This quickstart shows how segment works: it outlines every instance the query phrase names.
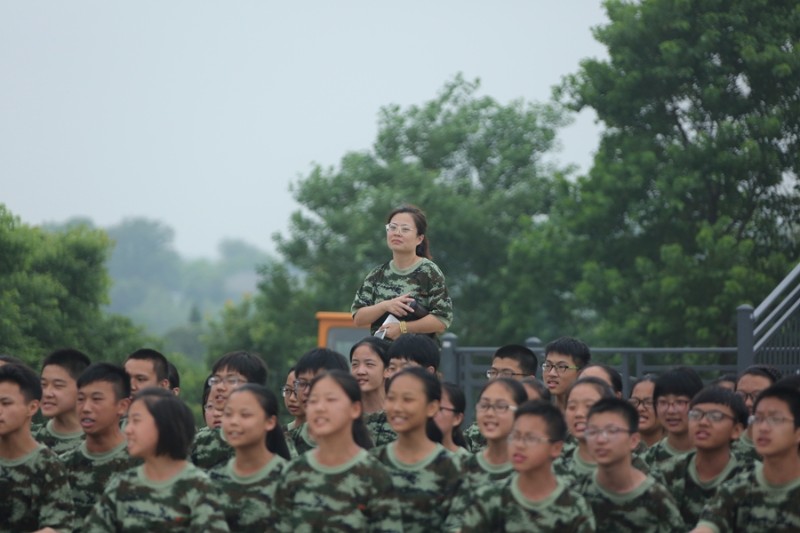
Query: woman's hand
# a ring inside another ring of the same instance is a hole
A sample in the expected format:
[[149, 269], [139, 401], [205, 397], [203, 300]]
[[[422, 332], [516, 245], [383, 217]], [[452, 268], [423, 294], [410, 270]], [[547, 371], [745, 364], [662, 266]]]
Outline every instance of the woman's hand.
[[383, 302], [384, 312], [387, 312], [399, 318], [406, 316], [414, 311], [410, 304], [414, 299], [408, 293]]
[[396, 339], [401, 335], [400, 326], [399, 322], [394, 322], [380, 326], [377, 331], [385, 331], [385, 335], [384, 338], [392, 340]]

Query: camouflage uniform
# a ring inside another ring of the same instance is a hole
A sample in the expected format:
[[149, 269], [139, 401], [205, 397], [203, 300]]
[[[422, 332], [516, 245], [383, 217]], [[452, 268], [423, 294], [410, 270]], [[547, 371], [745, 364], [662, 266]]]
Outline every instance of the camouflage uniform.
[[32, 431], [32, 435], [35, 440], [45, 445], [55, 452], [56, 455], [60, 455], [76, 448], [84, 441], [84, 433], [82, 430], [75, 433], [67, 434], [55, 432], [52, 427], [53, 423], [52, 418], [44, 425], [39, 426], [35, 432]]
[[469, 450], [474, 454], [481, 452], [487, 445], [486, 440], [480, 432], [476, 421], [474, 422], [464, 430], [463, 434], [467, 443]]
[[665, 437], [659, 441], [645, 451], [642, 458], [647, 464], [655, 468], [659, 467], [660, 463], [671, 460], [676, 457], [684, 456], [690, 452], [677, 450], [668, 444], [667, 437]]
[[[576, 445], [568, 455], [561, 454], [553, 463], [553, 470], [556, 475], [577, 485], [581, 485], [585, 483], [597, 469], [596, 463], [590, 463], [584, 460], [580, 455], [579, 450], [579, 446]], [[631, 462], [632, 466], [644, 473], [653, 476], [660, 484], [663, 481], [660, 473], [657, 469], [652, 468], [640, 457], [634, 455]]]
[[632, 491], [622, 494], [610, 492], [598, 485], [595, 474], [589, 477], [581, 492], [591, 507], [595, 518], [597, 531], [620, 533], [649, 533], [662, 532], [666, 533], [683, 532], [687, 530], [675, 501], [667, 489], [651, 476], [647, 476], [643, 482]]
[[[426, 258], [422, 258], [415, 265], [407, 269], [400, 270], [391, 261], [373, 269], [367, 276], [356, 294], [351, 307], [351, 313], [355, 314], [360, 308], [370, 306], [380, 302], [400, 296], [407, 293], [431, 313], [444, 323], [445, 327], [449, 327], [453, 318], [453, 306], [446, 287], [444, 276], [436, 264]], [[381, 317], [370, 325], [370, 330], [373, 334], [382, 324], [385, 317]]]
[[366, 426], [369, 431], [375, 447], [384, 445], [393, 442], [397, 439], [397, 435], [393, 430], [388, 422], [385, 411], [378, 411], [364, 416], [364, 421]]
[[748, 463], [752, 466], [756, 461], [761, 461], [761, 457], [757, 453], [753, 442], [746, 432], [743, 432], [739, 439], [733, 441], [730, 448], [743, 463]]
[[475, 500], [478, 491], [485, 486], [503, 482], [510, 477], [514, 472], [512, 465], [509, 461], [498, 466], [491, 464], [486, 460], [482, 452], [464, 457], [456, 458], [462, 474], [462, 482], [447, 519], [446, 528], [452, 531], [456, 529], [466, 510]]
[[518, 476], [514, 473], [510, 478], [498, 483], [482, 487], [477, 493], [474, 502], [464, 513], [461, 529], [462, 533], [479, 533], [503, 531], [511, 533], [526, 532], [590, 533], [595, 531], [595, 522], [591, 509], [583, 496], [569, 488], [564, 480], [559, 480], [556, 489], [546, 498], [540, 501], [533, 501], [526, 498], [518, 488]]
[[459, 468], [451, 453], [439, 444], [429, 456], [413, 465], [400, 462], [395, 455], [395, 443], [372, 449], [374, 456], [389, 469], [395, 489], [396, 498], [403, 502], [402, 509], [403, 530], [407, 533], [438, 531], [442, 531], [461, 482]]
[[758, 463], [752, 468], [720, 486], [716, 494], [706, 505], [701, 512], [698, 525], [708, 527], [717, 533], [734, 531], [751, 532], [800, 532], [800, 477], [783, 486], [770, 485], [763, 476], [763, 465]]
[[15, 533], [32, 531], [47, 527], [51, 527], [57, 530], [70, 531], [73, 527], [73, 507], [67, 473], [56, 454], [41, 443], [35, 450], [20, 458], [9, 460], [0, 458], [0, 532], [11, 532]]
[[304, 423], [303, 425], [293, 430], [287, 438], [287, 445], [289, 440], [291, 441], [290, 450], [294, 449], [293, 457], [299, 456], [315, 448], [316, 448], [316, 442], [311, 437], [308, 431], [308, 424]]
[[195, 436], [191, 454], [191, 461], [197, 466], [203, 469], [207, 470], [226, 463], [230, 459], [234, 456], [234, 450], [224, 439], [221, 428], [214, 428], [204, 427], [199, 430]]
[[278, 484], [282, 479], [282, 472], [287, 464], [286, 460], [279, 456], [275, 456], [262, 469], [252, 475], [244, 476], [238, 475], [233, 468], [235, 459], [231, 459], [227, 464], [216, 467], [207, 473], [220, 494], [219, 506], [223, 511], [230, 530], [236, 532], [245, 533], [270, 531], [276, 526], [273, 522], [272, 505], [275, 491]]
[[687, 525], [696, 524], [705, 503], [714, 496], [721, 485], [746, 470], [753, 467], [738, 460], [736, 456], [732, 454], [725, 468], [711, 481], [706, 482], [700, 481], [696, 466], [696, 451], [686, 454], [660, 464], [659, 469], [666, 487], [675, 498], [684, 520]]
[[89, 533], [106, 533], [113, 531], [129, 533], [186, 532], [199, 532], [212, 533], [229, 531], [222, 512], [219, 508], [217, 492], [206, 474], [188, 462], [184, 469], [170, 480], [158, 482], [147, 479], [141, 465], [113, 477], [102, 496], [86, 519], [82, 531]]
[[84, 441], [79, 447], [59, 456], [67, 471], [76, 517], [86, 517], [94, 505], [103, 493], [107, 484], [113, 475], [134, 467], [141, 463], [140, 459], [130, 457], [127, 451], [127, 444], [124, 440], [120, 445], [104, 453], [94, 454], [89, 452]]
[[334, 467], [326, 467], [317, 462], [314, 451], [307, 452], [295, 459], [284, 469], [282, 481], [275, 491], [273, 510], [275, 514], [276, 531], [287, 533], [315, 533], [364, 531], [390, 533], [403, 531], [399, 501], [394, 492], [390, 474], [382, 464], [364, 450], [360, 450], [353, 459], [342, 465]]

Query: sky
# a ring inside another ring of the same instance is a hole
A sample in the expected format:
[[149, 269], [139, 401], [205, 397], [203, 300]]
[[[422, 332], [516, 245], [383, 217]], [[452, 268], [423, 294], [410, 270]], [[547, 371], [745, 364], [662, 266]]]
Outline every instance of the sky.
[[[369, 150], [375, 140], [379, 108], [395, 103], [405, 108], [431, 100], [458, 73], [481, 80], [481, 92], [505, 103], [517, 99], [544, 103], [563, 76], [577, 71], [581, 58], [606, 56], [604, 48], [594, 40], [590, 29], [607, 21], [600, 1], [547, 2], [526, 0], [407, 0], [403, 2], [360, 0], [270, 2], [262, 0], [228, 2], [188, 0], [120, 2], [72, 0], [67, 2], [5, 0], [0, 9], [0, 202], [29, 225], [86, 217], [104, 228], [135, 216], [158, 220], [175, 230], [174, 248], [186, 257], [215, 257], [218, 244], [223, 238], [238, 238], [269, 252], [274, 249], [272, 234], [287, 231], [291, 213], [302, 208], [291, 196], [290, 185], [309, 173], [314, 164], [335, 167], [347, 152]], [[551, 159], [587, 171], [598, 143], [599, 128], [591, 111], [584, 111], [559, 136], [562, 149]]]

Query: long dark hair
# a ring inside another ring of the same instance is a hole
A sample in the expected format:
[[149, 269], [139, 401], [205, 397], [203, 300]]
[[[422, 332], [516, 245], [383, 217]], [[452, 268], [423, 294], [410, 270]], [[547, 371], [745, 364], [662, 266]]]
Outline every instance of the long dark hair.
[[[247, 383], [233, 390], [230, 395], [246, 392], [251, 393], [255, 398], [263, 410], [267, 418], [275, 417], [277, 421], [278, 411], [278, 401], [275, 395], [264, 386], [254, 383]], [[291, 459], [289, 450], [280, 424], [276, 423], [275, 427], [271, 430], [267, 432], [265, 440], [266, 447], [269, 451], [282, 457], [287, 460]]]
[[421, 242], [416, 248], [415, 252], [417, 256], [429, 259], [432, 259], [430, 248], [429, 240], [427, 236], [427, 221], [425, 213], [419, 208], [413, 205], [406, 204], [397, 207], [388, 214], [386, 222], [389, 223], [395, 215], [402, 213], [406, 213], [410, 215], [414, 221], [418, 235], [422, 235], [423, 238]]
[[[356, 379], [348, 372], [335, 369], [317, 375], [312, 379], [308, 395], [310, 395], [315, 385], [323, 379], [329, 378], [336, 382], [352, 402], [361, 404], [362, 401], [360, 388]], [[371, 449], [374, 445], [368, 430], [363, 420], [363, 411], [361, 416], [352, 422], [352, 435], [356, 444], [362, 448], [367, 449]]]
[[[406, 375], [416, 378], [423, 384], [423, 388], [428, 403], [435, 401], [441, 402], [442, 388], [440, 381], [434, 375], [420, 367], [409, 367], [393, 375], [388, 384], [387, 391], [391, 389], [391, 385], [398, 377]], [[432, 416], [427, 418], [425, 429], [427, 438], [434, 442], [442, 444], [443, 435]]]
[[[464, 392], [459, 386], [451, 382], [442, 382], [441, 385], [443, 394], [446, 393], [453, 406], [453, 412], [456, 414], [464, 414], [466, 407], [466, 400]], [[452, 428], [452, 437], [454, 444], [460, 447], [467, 448], [466, 440], [461, 429], [461, 424]]]

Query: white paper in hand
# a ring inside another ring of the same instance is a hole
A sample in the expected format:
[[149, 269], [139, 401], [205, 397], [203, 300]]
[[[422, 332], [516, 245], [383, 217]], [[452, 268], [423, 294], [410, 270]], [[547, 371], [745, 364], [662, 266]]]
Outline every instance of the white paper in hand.
[[[400, 321], [398, 318], [391, 314], [389, 314], [382, 324], [383, 326], [394, 323], [399, 323]], [[386, 333], [385, 329], [378, 329], [374, 335], [379, 338], [384, 339]]]

